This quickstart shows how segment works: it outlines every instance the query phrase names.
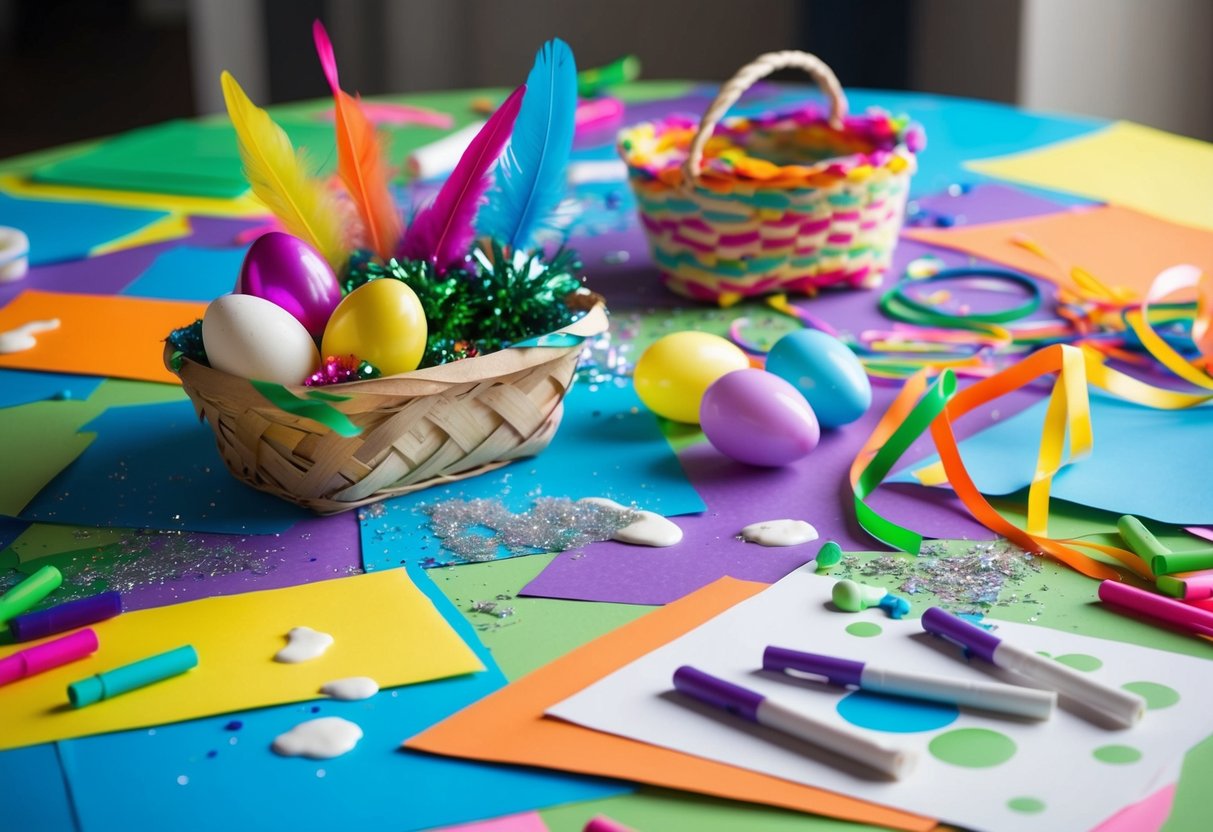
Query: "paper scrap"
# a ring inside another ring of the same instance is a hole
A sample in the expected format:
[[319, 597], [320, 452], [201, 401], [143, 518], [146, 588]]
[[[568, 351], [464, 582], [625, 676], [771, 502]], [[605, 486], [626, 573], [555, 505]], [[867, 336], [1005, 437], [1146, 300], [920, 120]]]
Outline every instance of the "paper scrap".
[[18, 228], [30, 238], [29, 261], [31, 267], [58, 262], [85, 258], [96, 248], [141, 230], [169, 216], [164, 212], [149, 210], [25, 198], [0, 193], [0, 225]]
[[46, 401], [0, 410], [0, 457], [4, 462], [4, 475], [0, 479], [0, 514], [16, 517], [39, 492], [82, 453], [94, 439], [94, 434], [78, 432], [95, 415], [96, 409], [80, 401]]
[[151, 266], [123, 290], [120, 294], [173, 300], [210, 301], [232, 290], [237, 280], [247, 247], [229, 248], [213, 248], [184, 245], [174, 248], [158, 256]]

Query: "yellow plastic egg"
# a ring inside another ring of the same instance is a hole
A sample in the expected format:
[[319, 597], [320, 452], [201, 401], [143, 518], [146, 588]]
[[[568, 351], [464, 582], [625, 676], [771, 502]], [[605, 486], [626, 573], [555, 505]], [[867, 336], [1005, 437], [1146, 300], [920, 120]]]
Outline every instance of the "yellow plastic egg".
[[322, 341], [323, 356], [353, 355], [374, 365], [385, 375], [393, 375], [417, 369], [424, 354], [427, 336], [427, 324], [421, 304], [413, 290], [401, 281], [389, 277], [368, 282], [347, 295], [334, 310], [325, 328]]
[[750, 366], [747, 355], [731, 342], [717, 335], [691, 331], [671, 333], [659, 339], [644, 351], [634, 369], [634, 386], [641, 401], [651, 410], [661, 416], [678, 422], [698, 424], [700, 404], [706, 390], [716, 380], [727, 373]]

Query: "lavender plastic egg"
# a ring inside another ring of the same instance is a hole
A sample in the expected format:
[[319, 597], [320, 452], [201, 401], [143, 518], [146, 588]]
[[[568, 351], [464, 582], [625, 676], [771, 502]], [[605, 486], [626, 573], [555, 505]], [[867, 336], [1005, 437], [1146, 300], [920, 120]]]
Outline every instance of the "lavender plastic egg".
[[782, 378], [759, 369], [742, 369], [724, 375], [707, 388], [701, 404], [700, 425], [712, 445], [722, 453], [736, 460], [754, 465], [774, 467], [786, 465], [800, 459], [815, 449], [820, 438], [820, 429], [814, 411], [798, 390]]
[[325, 259], [313, 248], [298, 238], [282, 232], [268, 232], [257, 239], [247, 252], [235, 289], [236, 293], [253, 295], [269, 301], [284, 309], [296, 318], [315, 340], [321, 337], [331, 314], [341, 300], [341, 290], [335, 274]]

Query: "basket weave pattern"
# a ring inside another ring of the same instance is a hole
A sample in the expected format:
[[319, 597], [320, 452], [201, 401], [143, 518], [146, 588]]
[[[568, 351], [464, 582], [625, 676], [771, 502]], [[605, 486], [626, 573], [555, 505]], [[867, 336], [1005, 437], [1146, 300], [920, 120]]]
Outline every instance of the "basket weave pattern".
[[[581, 346], [516, 348], [399, 375], [345, 384], [327, 390], [349, 398], [331, 404], [362, 430], [359, 435], [345, 438], [319, 422], [273, 407], [248, 381], [186, 359], [177, 373], [199, 416], [211, 424], [221, 457], [232, 474], [245, 483], [321, 514], [336, 513], [390, 497], [479, 474], [543, 450], [554, 435], [562, 414], [561, 400], [571, 385]], [[565, 331], [588, 336], [606, 328], [606, 312], [599, 307]], [[287, 388], [302, 397], [309, 388]]]
[[[888, 267], [901, 223], [921, 133], [908, 142], [908, 123], [876, 111], [849, 117], [845, 98], [831, 70], [813, 56], [798, 52], [780, 52], [761, 56], [726, 83], [697, 126], [681, 116], [631, 127], [620, 135], [620, 146], [656, 265], [668, 287], [683, 295], [727, 305], [744, 297], [791, 290], [811, 294], [824, 285], [876, 286]], [[753, 82], [775, 70], [788, 67], [804, 69], [816, 79], [831, 101], [828, 118], [812, 106], [751, 119], [735, 118], [720, 122], [727, 110]]]

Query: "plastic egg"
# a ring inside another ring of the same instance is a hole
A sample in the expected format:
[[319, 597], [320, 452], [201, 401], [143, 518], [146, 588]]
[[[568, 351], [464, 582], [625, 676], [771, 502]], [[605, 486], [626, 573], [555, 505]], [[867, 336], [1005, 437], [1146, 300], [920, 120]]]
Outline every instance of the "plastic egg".
[[761, 466], [782, 466], [802, 458], [816, 448], [820, 437], [818, 421], [811, 407], [795, 387], [772, 373], [756, 369], [744, 369], [729, 373], [713, 383], [704, 394], [700, 412], [700, 424], [709, 441], [720, 452], [738, 461]]
[[330, 316], [341, 300], [340, 285], [328, 262], [313, 248], [298, 238], [282, 232], [269, 232], [259, 237], [247, 251], [234, 292], [259, 297], [272, 302], [289, 312], [304, 326], [315, 340], [321, 337]]
[[782, 337], [771, 349], [766, 360], [766, 370], [791, 383], [809, 402], [822, 428], [833, 428], [856, 421], [868, 410], [872, 401], [871, 383], [859, 360], [851, 350], [838, 339], [820, 331], [804, 329], [792, 332]]
[[427, 323], [421, 303], [411, 288], [401, 281], [393, 278], [380, 278], [364, 284], [345, 297], [331, 315], [323, 336], [322, 349], [325, 356], [353, 355], [374, 365], [386, 376], [412, 371], [418, 367], [425, 351], [427, 336]]
[[730, 372], [751, 366], [746, 354], [725, 338], [707, 333], [684, 331], [669, 334], [656, 341], [644, 351], [634, 368], [634, 384], [637, 394], [646, 407], [661, 416], [674, 421], [695, 424], [699, 421], [700, 403], [707, 388], [719, 378]]
[[202, 339], [208, 360], [212, 367], [240, 377], [294, 385], [299, 384], [319, 367], [320, 357], [312, 337], [298, 320], [279, 306], [262, 298], [245, 294], [230, 294], [219, 297], [208, 306], [203, 318]]

